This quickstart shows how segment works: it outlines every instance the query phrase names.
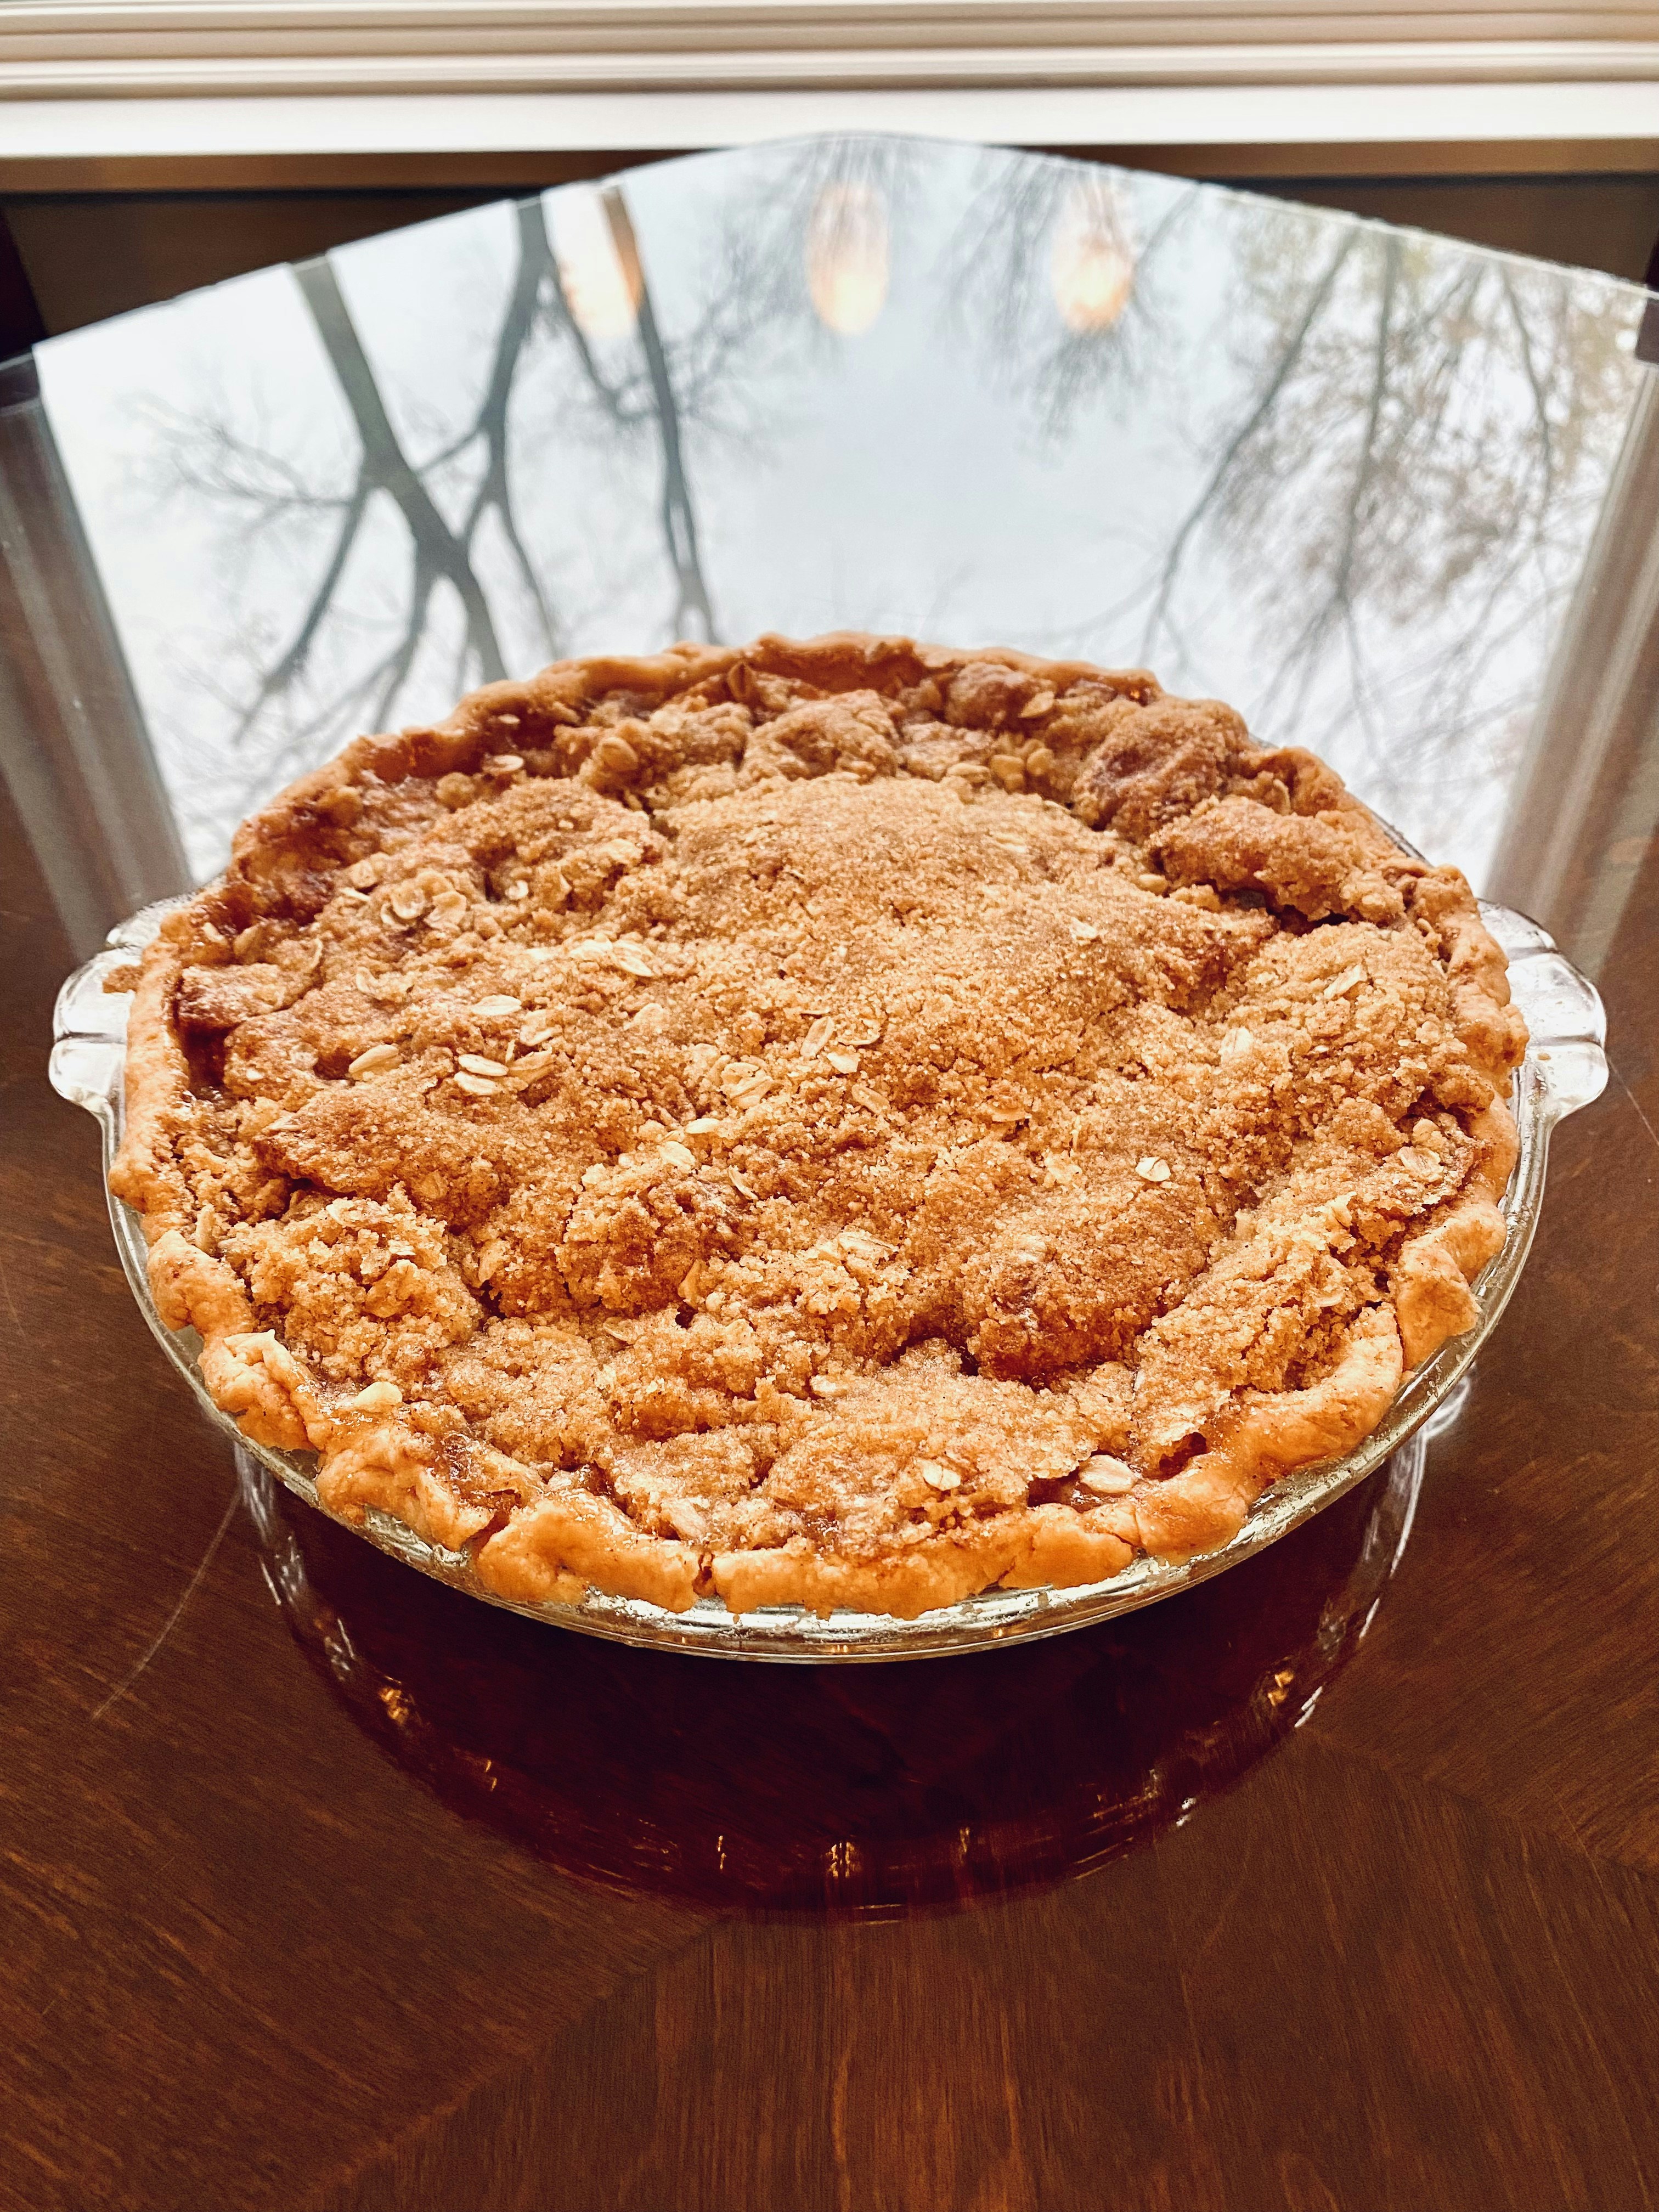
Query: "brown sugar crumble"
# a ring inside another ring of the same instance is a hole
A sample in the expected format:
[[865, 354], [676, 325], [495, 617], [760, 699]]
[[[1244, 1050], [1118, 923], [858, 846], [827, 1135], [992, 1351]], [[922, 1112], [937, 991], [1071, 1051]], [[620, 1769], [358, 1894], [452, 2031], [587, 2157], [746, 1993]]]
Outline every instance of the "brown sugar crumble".
[[318, 1453], [319, 1495], [347, 1518], [374, 1505], [472, 1559], [489, 1588], [524, 1601], [599, 1589], [682, 1609], [699, 1596], [914, 1614], [993, 1585], [1074, 1584], [1223, 1543], [1279, 1473], [1348, 1449], [1376, 1425], [1406, 1371], [1477, 1317], [1468, 1281], [1501, 1245], [1515, 1133], [1504, 1101], [1526, 1036], [1464, 878], [1406, 854], [1311, 754], [1255, 747], [1231, 708], [1168, 698], [1148, 675], [845, 635], [568, 663], [472, 695], [444, 725], [361, 740], [243, 827], [228, 875], [170, 918], [146, 956], [129, 1036], [128, 1123], [113, 1187], [143, 1213], [163, 1319], [198, 1330], [212, 1395], [258, 1440]]

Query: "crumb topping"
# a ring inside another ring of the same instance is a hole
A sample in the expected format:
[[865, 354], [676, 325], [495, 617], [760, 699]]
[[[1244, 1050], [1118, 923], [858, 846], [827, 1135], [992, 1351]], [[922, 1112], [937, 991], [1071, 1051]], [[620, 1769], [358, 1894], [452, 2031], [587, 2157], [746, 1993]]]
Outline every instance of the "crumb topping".
[[1222, 1540], [1279, 1468], [1358, 1441], [1410, 1364], [1474, 1317], [1466, 1279], [1503, 1238], [1495, 1207], [1513, 1152], [1502, 1098], [1525, 1037], [1462, 878], [1406, 855], [1311, 755], [1255, 748], [1231, 708], [1166, 698], [1150, 678], [855, 638], [563, 665], [472, 696], [444, 726], [360, 743], [243, 830], [229, 876], [171, 920], [145, 962], [118, 1190], [141, 1206], [176, 1310], [238, 1322], [207, 1330], [252, 1432], [319, 1449], [341, 1510], [374, 1502], [474, 1547], [481, 1572], [520, 1596], [592, 1582], [682, 1604], [698, 1593], [916, 1609], [997, 1579], [1093, 1579], [1143, 1548], [1172, 1555]]

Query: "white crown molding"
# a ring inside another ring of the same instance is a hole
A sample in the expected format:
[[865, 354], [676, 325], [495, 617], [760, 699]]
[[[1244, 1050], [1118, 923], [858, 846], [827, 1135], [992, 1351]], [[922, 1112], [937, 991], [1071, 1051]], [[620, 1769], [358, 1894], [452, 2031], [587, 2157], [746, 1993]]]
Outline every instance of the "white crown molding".
[[906, 43], [960, 43], [965, 31], [1026, 42], [1158, 43], [1228, 37], [1276, 43], [1295, 37], [1389, 37], [1411, 24], [1419, 36], [1649, 38], [1659, 28], [1659, 11], [1636, 0], [1555, 0], [1555, 4], [1522, 7], [1474, 0], [1448, 10], [1428, 0], [1396, 0], [1381, 9], [1354, 0], [8, 0], [0, 21], [0, 43], [52, 59], [92, 50], [190, 55], [418, 50], [467, 52], [486, 44], [532, 51], [632, 21], [645, 27], [675, 21], [689, 34], [799, 24], [820, 44], [824, 27], [842, 27], [841, 36], [886, 26]]
[[0, 11], [0, 99], [108, 99], [561, 93], [569, 91], [1187, 84], [1635, 82], [1659, 82], [1659, 5], [1462, 6], [1438, 11], [1430, 0], [1397, 0], [1382, 10], [1348, 0], [10, 0]]
[[1269, 45], [878, 46], [852, 43], [810, 47], [627, 47], [551, 53], [392, 54], [38, 62], [13, 60], [0, 36], [0, 100], [313, 97], [342, 94], [437, 94], [1003, 87], [1595, 83], [1659, 84], [1659, 42], [1478, 40]]
[[81, 183], [112, 179], [122, 164], [381, 159], [453, 174], [452, 157], [493, 159], [591, 150], [678, 150], [853, 129], [1018, 144], [1127, 149], [1214, 149], [1224, 168], [1235, 151], [1309, 152], [1341, 169], [1345, 153], [1395, 149], [1416, 169], [1420, 149], [1434, 168], [1659, 167], [1659, 98], [1648, 84], [1539, 82], [1468, 88], [1456, 85], [1112, 87], [1102, 88], [720, 92], [112, 100], [18, 100], [5, 109], [0, 139], [0, 187], [22, 185], [24, 170], [46, 176], [55, 163]]
[[0, 7], [0, 189], [345, 182], [532, 183], [556, 173], [556, 156], [666, 150], [852, 128], [1146, 153], [1195, 173], [1253, 174], [1659, 167], [1659, 5], [1510, 8], [1395, 0], [1383, 12], [1350, 0], [9, 0]]

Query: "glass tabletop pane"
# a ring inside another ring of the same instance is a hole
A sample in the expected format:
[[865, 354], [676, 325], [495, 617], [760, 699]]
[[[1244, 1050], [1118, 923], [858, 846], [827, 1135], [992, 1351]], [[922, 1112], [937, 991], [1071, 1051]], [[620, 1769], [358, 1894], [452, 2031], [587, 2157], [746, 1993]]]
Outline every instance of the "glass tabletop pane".
[[1607, 521], [1651, 409], [1638, 343], [1647, 295], [1613, 280], [1224, 189], [1018, 153], [892, 139], [829, 139], [700, 156], [445, 218], [51, 340], [37, 352], [42, 399], [192, 874], [213, 873], [248, 808], [359, 732], [441, 714], [468, 685], [566, 653], [848, 627], [1152, 666], [1167, 689], [1230, 699], [1261, 742], [1312, 745], [1405, 835], [1486, 884], [1498, 866], [1587, 592], [1613, 589], [1631, 553]]

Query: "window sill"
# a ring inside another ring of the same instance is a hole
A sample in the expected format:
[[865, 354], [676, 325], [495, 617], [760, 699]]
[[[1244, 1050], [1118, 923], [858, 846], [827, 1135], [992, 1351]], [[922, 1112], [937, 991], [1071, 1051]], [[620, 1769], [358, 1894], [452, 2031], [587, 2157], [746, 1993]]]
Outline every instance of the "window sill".
[[1032, 146], [1088, 148], [1197, 175], [1544, 173], [1645, 170], [1659, 166], [1659, 87], [1648, 82], [1538, 81], [1513, 82], [1218, 83], [655, 90], [0, 99], [0, 190], [27, 191], [545, 182], [556, 176], [560, 155], [681, 150], [832, 131], [898, 131]]

